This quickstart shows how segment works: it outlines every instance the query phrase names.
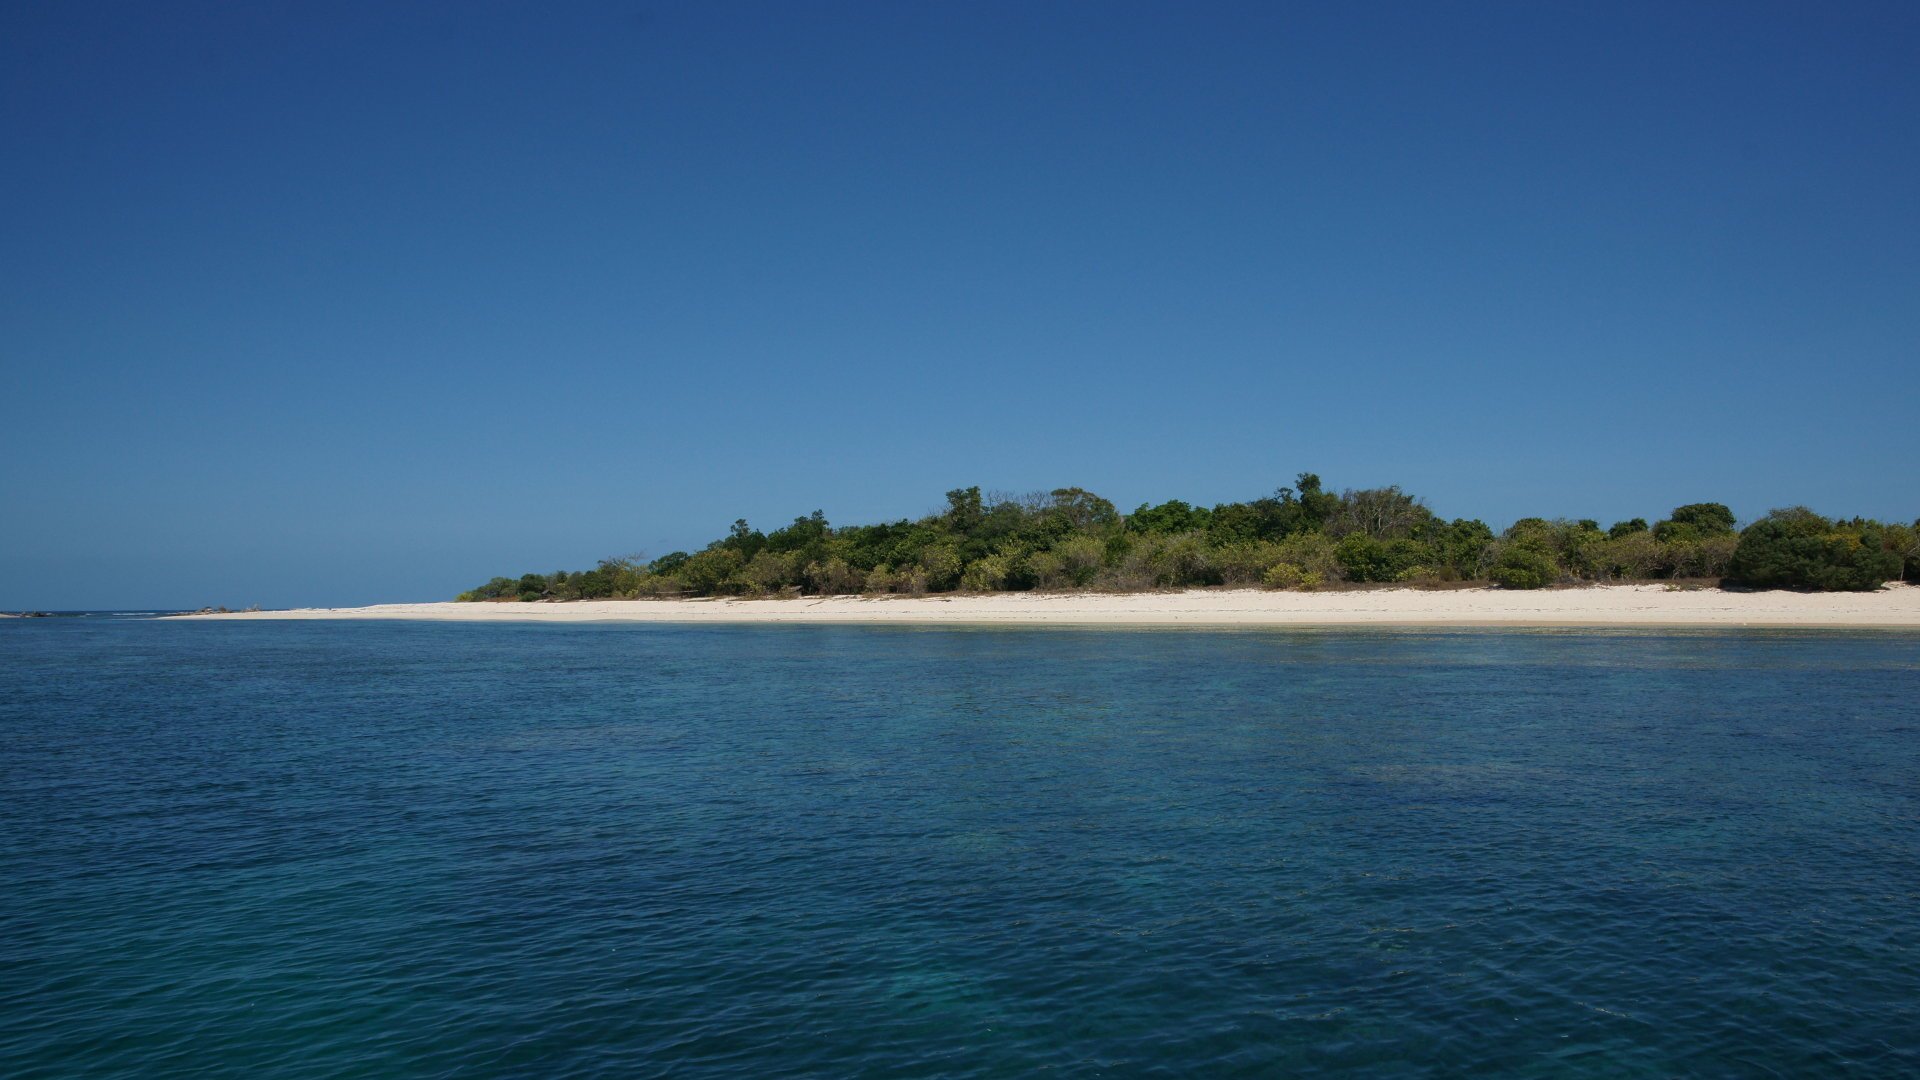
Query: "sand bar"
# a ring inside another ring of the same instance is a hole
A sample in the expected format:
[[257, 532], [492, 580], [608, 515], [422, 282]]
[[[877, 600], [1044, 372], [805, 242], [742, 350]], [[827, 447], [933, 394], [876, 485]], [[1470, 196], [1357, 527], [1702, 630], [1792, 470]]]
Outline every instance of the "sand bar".
[[819, 623], [1200, 626], [1308, 626], [1767, 627], [1920, 629], [1920, 586], [1894, 585], [1873, 593], [1744, 592], [1713, 589], [1671, 590], [1661, 585], [1619, 585], [1534, 591], [1389, 589], [1300, 593], [1257, 590], [1210, 590], [1125, 594], [1073, 593], [1007, 593], [975, 595], [604, 601], [549, 603], [425, 603], [192, 615], [180, 618], [206, 620], [368, 619], [501, 622]]

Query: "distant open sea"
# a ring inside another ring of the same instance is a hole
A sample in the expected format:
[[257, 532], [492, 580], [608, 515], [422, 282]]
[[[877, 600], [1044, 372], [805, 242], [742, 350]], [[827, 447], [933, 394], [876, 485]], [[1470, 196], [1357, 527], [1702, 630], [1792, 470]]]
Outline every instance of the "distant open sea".
[[0, 1077], [1260, 1076], [1920, 1076], [1920, 635], [1884, 632], [1238, 631], [163, 621], [121, 617], [0, 620]]

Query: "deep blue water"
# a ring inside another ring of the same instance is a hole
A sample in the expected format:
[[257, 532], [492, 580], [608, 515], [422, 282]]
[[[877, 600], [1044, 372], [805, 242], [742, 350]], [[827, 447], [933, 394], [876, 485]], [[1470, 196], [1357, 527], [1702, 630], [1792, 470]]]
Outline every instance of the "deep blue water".
[[0, 1076], [974, 1076], [1055, 1075], [1904, 1076], [1920, 1075], [1920, 636], [1888, 633], [1254, 632], [176, 622], [55, 619], [0, 622]]

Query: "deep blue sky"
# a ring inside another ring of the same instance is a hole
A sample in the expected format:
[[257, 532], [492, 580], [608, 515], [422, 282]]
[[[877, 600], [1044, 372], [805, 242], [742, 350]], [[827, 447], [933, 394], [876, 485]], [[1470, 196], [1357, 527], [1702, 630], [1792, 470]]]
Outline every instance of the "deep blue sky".
[[0, 17], [0, 354], [9, 407], [0, 423], [0, 609], [436, 599], [492, 576], [697, 545], [741, 515], [770, 528], [819, 507], [841, 523], [921, 514], [953, 486], [1022, 491], [1077, 483], [1119, 502], [1254, 498], [1310, 468], [1336, 487], [1402, 483], [1447, 516], [1657, 516], [1680, 501], [1720, 500], [1747, 518], [1784, 503], [1908, 520], [1919, 514], [1920, 9], [1911, 4], [657, 4], [53, 4], [7, 1]]

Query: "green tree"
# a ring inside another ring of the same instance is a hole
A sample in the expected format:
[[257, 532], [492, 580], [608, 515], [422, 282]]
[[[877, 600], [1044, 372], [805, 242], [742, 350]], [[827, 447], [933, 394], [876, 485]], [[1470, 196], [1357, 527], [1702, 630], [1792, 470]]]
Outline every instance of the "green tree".
[[729, 530], [729, 534], [719, 545], [735, 551], [743, 562], [749, 560], [764, 547], [767, 538], [761, 533], [751, 528], [745, 519], [737, 519]]
[[1326, 522], [1326, 531], [1337, 538], [1357, 532], [1378, 540], [1403, 538], [1433, 519], [1433, 515], [1419, 499], [1406, 493], [1396, 485], [1383, 488], [1345, 491], [1339, 498], [1330, 518]]
[[1712, 536], [1733, 535], [1735, 520], [1731, 510], [1722, 504], [1712, 503], [1699, 503], [1677, 507], [1669, 518], [1654, 525], [1655, 538], [1664, 543], [1690, 543]]
[[977, 486], [947, 491], [948, 510], [945, 516], [945, 523], [950, 530], [963, 536], [970, 535], [979, 528], [985, 516], [981, 489]]
[[1120, 524], [1120, 516], [1112, 502], [1077, 487], [1055, 489], [1050, 493], [1047, 514], [1051, 522], [1063, 527], [1059, 531], [1066, 533], [1077, 533], [1103, 530]]
[[1320, 531], [1339, 509], [1341, 500], [1339, 496], [1324, 491], [1320, 477], [1312, 473], [1304, 472], [1297, 475], [1297, 530]]
[[1909, 582], [1920, 582], [1920, 520], [1916, 520], [1911, 526], [1894, 525], [1886, 528], [1886, 548], [1901, 559], [1902, 565], [1901, 580]]
[[1704, 535], [1728, 534], [1734, 532], [1736, 521], [1734, 514], [1727, 506], [1717, 503], [1695, 503], [1674, 508], [1669, 520], [1677, 524], [1690, 525]]
[[1205, 509], [1194, 507], [1181, 500], [1170, 500], [1157, 506], [1143, 504], [1128, 517], [1127, 526], [1133, 531], [1149, 534], [1170, 534], [1183, 533], [1205, 527], [1211, 514]]
[[809, 516], [797, 517], [792, 524], [767, 535], [765, 539], [765, 549], [776, 553], [806, 551], [820, 547], [830, 537], [831, 531], [823, 513], [817, 509]]

